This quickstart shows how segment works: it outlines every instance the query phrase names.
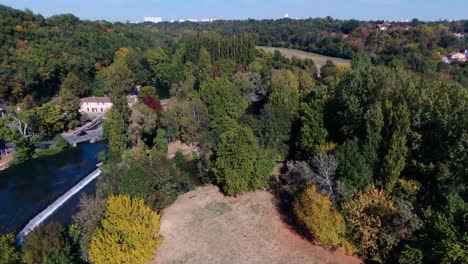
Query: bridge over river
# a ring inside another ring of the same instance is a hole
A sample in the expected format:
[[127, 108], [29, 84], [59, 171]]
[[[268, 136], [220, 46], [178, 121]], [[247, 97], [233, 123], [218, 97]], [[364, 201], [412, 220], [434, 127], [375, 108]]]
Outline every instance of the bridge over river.
[[92, 143], [103, 136], [103, 130], [102, 125], [104, 121], [104, 117], [97, 117], [97, 118], [88, 123], [80, 128], [68, 133], [62, 133], [63, 138], [68, 141], [69, 144], [75, 146], [79, 143], [89, 141]]

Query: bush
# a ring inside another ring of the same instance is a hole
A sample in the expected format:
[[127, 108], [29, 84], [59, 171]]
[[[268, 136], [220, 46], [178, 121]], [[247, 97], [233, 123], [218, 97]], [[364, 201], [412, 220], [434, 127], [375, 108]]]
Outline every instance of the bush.
[[294, 211], [300, 223], [305, 227], [312, 237], [316, 239], [321, 245], [328, 248], [343, 247], [348, 251], [352, 251], [350, 245], [344, 238], [346, 226], [343, 217], [333, 206], [331, 200], [328, 196], [317, 193], [315, 185], [309, 185], [296, 199], [294, 203]]
[[68, 147], [69, 147], [69, 143], [60, 135], [56, 135], [54, 138], [54, 147], [60, 150], [62, 150]]

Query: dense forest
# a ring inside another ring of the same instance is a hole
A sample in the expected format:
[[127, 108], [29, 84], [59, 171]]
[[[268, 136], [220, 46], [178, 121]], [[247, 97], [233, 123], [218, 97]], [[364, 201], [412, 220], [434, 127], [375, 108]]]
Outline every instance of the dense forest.
[[[49, 18], [0, 6], [0, 94], [3, 104], [11, 107], [0, 123], [2, 140], [16, 143], [20, 155], [27, 156], [37, 138], [49, 138], [80, 123], [76, 99], [88, 95], [108, 95], [114, 106], [107, 112], [104, 127], [107, 150], [101, 154], [103, 174], [98, 182], [96, 195], [81, 196], [79, 210], [69, 227], [51, 224], [37, 228], [25, 240], [21, 250], [15, 246], [13, 234], [0, 236], [0, 263], [143, 263], [151, 258], [163, 240], [158, 233], [161, 211], [181, 194], [195, 188], [189, 178], [195, 176], [204, 184], [216, 184], [227, 197], [265, 188], [274, 194], [281, 212], [302, 235], [325, 248], [343, 250], [370, 263], [468, 263], [468, 209], [467, 205], [468, 145], [468, 99], [466, 65], [442, 65], [436, 53], [466, 48], [468, 43], [449, 38], [449, 32], [468, 32], [468, 22], [411, 23], [411, 29], [380, 32], [374, 28], [375, 22], [344, 21], [325, 19], [262, 21], [217, 21], [213, 23], [133, 24], [82, 21], [71, 15], [62, 15]], [[287, 59], [278, 52], [271, 54], [256, 49], [255, 45], [284, 46], [352, 59], [352, 67], [337, 67], [330, 63], [323, 66], [320, 78], [313, 60]], [[166, 158], [168, 144], [175, 140], [199, 144], [200, 151], [184, 157], [179, 151], [173, 159]], [[125, 98], [136, 86], [140, 86], [137, 103], [130, 109]], [[172, 98], [167, 109], [163, 109], [158, 93], [168, 89]], [[29, 124], [25, 134], [7, 124], [17, 119]], [[270, 177], [275, 166], [282, 170], [278, 176]]]

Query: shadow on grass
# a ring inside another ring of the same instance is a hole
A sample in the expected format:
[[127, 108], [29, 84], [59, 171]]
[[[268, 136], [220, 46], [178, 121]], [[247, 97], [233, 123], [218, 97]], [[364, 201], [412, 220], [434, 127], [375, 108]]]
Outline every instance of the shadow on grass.
[[274, 202], [277, 209], [283, 222], [285, 222], [293, 232], [308, 240], [313, 243], [314, 243], [313, 237], [310, 234], [305, 228], [298, 220], [294, 212], [294, 198], [298, 191], [292, 192], [288, 187], [287, 183], [282, 180], [280, 176], [273, 179], [270, 185], [270, 190], [274, 197]]

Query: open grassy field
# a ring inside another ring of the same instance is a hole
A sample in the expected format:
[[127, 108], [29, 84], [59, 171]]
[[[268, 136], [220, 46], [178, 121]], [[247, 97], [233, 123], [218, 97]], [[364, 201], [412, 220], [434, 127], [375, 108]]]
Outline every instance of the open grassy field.
[[300, 59], [312, 59], [316, 65], [318, 70], [325, 64], [327, 60], [331, 60], [337, 65], [350, 65], [350, 60], [346, 60], [344, 59], [326, 56], [308, 52], [303, 51], [294, 49], [282, 48], [270, 47], [266, 47], [258, 46], [257, 48], [263, 49], [264, 51], [272, 53], [276, 50], [280, 51], [283, 55], [284, 56], [288, 58], [296, 57]]
[[205, 264], [216, 263], [231, 264], [282, 263], [286, 264], [305, 263], [313, 264], [350, 263], [361, 263], [358, 258], [348, 256], [339, 251], [330, 251], [314, 245], [297, 234], [286, 224], [282, 220], [275, 205], [275, 200], [271, 193], [264, 191], [251, 192], [237, 197], [226, 197], [220, 193], [216, 186], [204, 186], [183, 195], [179, 196], [176, 202], [163, 211], [160, 233], [165, 237], [152, 263], [157, 264], [174, 264], [182, 263]]

